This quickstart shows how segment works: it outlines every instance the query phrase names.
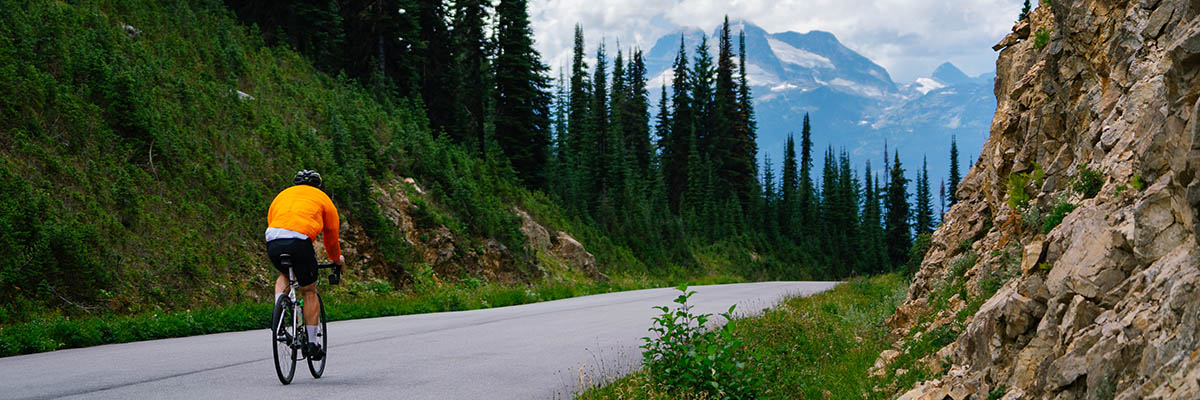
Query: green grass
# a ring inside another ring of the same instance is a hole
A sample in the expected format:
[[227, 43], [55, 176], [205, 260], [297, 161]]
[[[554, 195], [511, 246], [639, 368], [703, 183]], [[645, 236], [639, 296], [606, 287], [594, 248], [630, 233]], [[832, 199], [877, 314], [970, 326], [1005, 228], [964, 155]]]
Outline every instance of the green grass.
[[[410, 289], [396, 290], [385, 280], [349, 282], [342, 286], [324, 286], [321, 293], [326, 300], [327, 313], [331, 321], [424, 313], [468, 310], [508, 306], [587, 295], [662, 286], [656, 282], [619, 277], [608, 283], [560, 282], [547, 281], [529, 285], [511, 285], [489, 284], [478, 279], [468, 278], [456, 283], [441, 283], [433, 280]], [[77, 318], [58, 316], [20, 323], [0, 329], [0, 357], [106, 344], [266, 328], [271, 314], [271, 303], [251, 301], [210, 309], [142, 313], [133, 315], [110, 314]], [[722, 279], [697, 279], [710, 282]]]
[[[826, 292], [808, 297], [791, 299], [759, 316], [733, 320], [730, 325], [733, 335], [743, 341], [752, 360], [748, 368], [763, 382], [757, 397], [767, 399], [820, 398], [844, 399], [859, 398], [886, 398], [885, 394], [873, 392], [873, 388], [878, 382], [867, 375], [879, 353], [890, 346], [885, 321], [903, 300], [908, 286], [908, 281], [897, 273], [874, 277], [855, 279]], [[578, 399], [698, 399], [707, 397], [697, 393], [669, 391], [644, 372], [637, 372], [604, 386], [590, 389], [579, 395]]]

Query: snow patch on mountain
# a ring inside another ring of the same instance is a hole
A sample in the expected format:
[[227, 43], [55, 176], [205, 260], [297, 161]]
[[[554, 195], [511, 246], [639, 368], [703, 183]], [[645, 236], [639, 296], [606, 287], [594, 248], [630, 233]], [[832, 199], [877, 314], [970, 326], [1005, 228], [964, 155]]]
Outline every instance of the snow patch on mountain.
[[922, 78], [918, 78], [911, 84], [907, 87], [918, 92], [922, 95], [924, 95], [931, 91], [943, 88], [947, 85], [934, 79], [925, 77]]
[[[769, 33], [749, 22], [730, 21], [736, 53], [738, 32], [745, 32], [747, 81], [751, 85], [758, 127], [759, 155], [781, 156], [788, 132], [799, 133], [805, 113], [810, 114], [815, 143], [848, 151], [855, 160], [882, 160], [884, 141], [906, 161], [929, 156], [929, 173], [934, 176], [946, 176], [950, 136], [957, 136], [960, 154], [972, 154], [982, 148], [997, 103], [992, 92], [994, 72], [974, 77], [968, 76], [949, 62], [941, 64], [931, 75], [900, 85], [893, 81], [886, 69], [844, 45], [831, 33], [822, 31]], [[706, 33], [702, 29], [686, 28], [660, 38], [646, 56], [652, 100], [656, 101], [664, 81], [670, 86], [673, 75], [671, 70], [682, 40], [687, 53], [689, 69], [694, 67], [696, 49], [703, 37], [709, 37], [708, 46], [711, 55], [716, 58], [719, 28]]]
[[834, 64], [828, 58], [815, 54], [811, 52], [796, 48], [788, 44], [773, 38], [768, 38], [767, 41], [771, 50], [774, 52], [776, 57], [782, 62], [808, 68], [835, 68]]

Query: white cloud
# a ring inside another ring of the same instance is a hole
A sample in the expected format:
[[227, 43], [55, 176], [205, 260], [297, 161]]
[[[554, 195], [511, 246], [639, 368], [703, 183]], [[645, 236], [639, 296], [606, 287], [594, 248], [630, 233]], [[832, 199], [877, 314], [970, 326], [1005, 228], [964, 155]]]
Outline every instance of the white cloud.
[[583, 24], [589, 54], [594, 53], [599, 38], [605, 37], [611, 54], [615, 54], [614, 41], [619, 38], [623, 47], [638, 45], [647, 51], [657, 38], [681, 26], [694, 26], [709, 31], [719, 23], [724, 15], [750, 20], [770, 32], [823, 30], [834, 33], [844, 44], [887, 68], [897, 82], [905, 82], [927, 75], [940, 63], [950, 60], [971, 76], [994, 70], [995, 53], [989, 48], [1009, 31], [1021, 5], [1017, 0], [640, 0], [531, 0], [530, 8], [537, 44], [547, 64], [556, 69], [569, 63], [575, 22]]

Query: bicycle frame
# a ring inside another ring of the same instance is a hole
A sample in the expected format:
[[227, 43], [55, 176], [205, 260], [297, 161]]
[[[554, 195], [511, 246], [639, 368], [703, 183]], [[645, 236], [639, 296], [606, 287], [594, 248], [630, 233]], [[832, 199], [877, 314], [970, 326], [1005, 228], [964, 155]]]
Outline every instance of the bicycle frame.
[[[286, 296], [279, 299], [275, 306], [275, 315], [278, 319], [272, 328], [274, 345], [273, 349], [276, 371], [281, 383], [288, 385], [295, 373], [295, 363], [308, 357], [308, 367], [314, 378], [321, 378], [325, 368], [325, 359], [313, 360], [304, 350], [309, 341], [307, 328], [304, 317], [305, 301], [297, 292], [301, 287], [296, 277], [290, 254], [280, 254], [279, 265], [287, 268], [288, 290]], [[318, 310], [318, 330], [315, 338], [323, 349], [327, 344], [326, 319], [323, 304]], [[318, 264], [317, 269], [329, 268], [335, 271], [328, 276], [330, 284], [335, 285], [340, 283], [341, 266], [337, 264]], [[283, 358], [279, 351], [285, 348], [290, 354]], [[280, 316], [290, 312], [291, 316], [290, 322]], [[285, 373], [284, 364], [291, 364]], [[280, 362], [285, 358], [289, 360], [285, 363]]]
[[[304, 322], [303, 310], [304, 306], [303, 299], [298, 297], [297, 293], [300, 286], [294, 274], [294, 270], [291, 266], [290, 257], [285, 257], [281, 260], [281, 264], [288, 266], [289, 291], [287, 295], [289, 302], [289, 306], [293, 308], [292, 317], [292, 330], [295, 334], [288, 346], [295, 349], [300, 349], [307, 341], [307, 333]], [[336, 285], [340, 283], [341, 268], [336, 264], [330, 263], [328, 264], [319, 264], [317, 269], [333, 269], [336, 271], [328, 277], [331, 284]], [[296, 353], [298, 357], [303, 357], [300, 353]], [[281, 320], [280, 324], [286, 323]]]

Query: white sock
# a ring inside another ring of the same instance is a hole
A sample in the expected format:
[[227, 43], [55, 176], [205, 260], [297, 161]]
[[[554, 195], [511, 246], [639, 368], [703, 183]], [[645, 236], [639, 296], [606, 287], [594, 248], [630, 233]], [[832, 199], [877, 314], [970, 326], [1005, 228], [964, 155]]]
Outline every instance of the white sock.
[[317, 336], [317, 325], [306, 325], [305, 327], [307, 333], [309, 343], [319, 344]]
[[276, 293], [275, 296], [275, 303], [278, 303], [280, 299], [280, 298], [284, 296], [284, 293]]

